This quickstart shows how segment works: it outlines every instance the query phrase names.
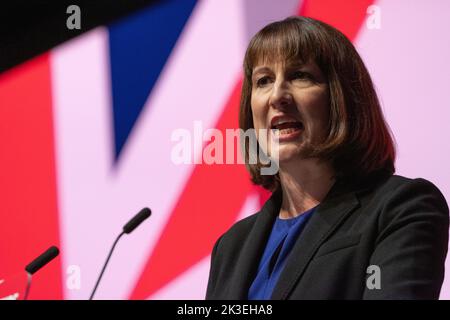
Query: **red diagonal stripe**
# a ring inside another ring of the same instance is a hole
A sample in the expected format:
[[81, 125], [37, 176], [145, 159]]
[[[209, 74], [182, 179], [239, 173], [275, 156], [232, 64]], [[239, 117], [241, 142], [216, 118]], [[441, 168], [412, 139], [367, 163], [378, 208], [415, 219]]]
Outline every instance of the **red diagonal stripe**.
[[[0, 76], [0, 184], [1, 206], [0, 234], [2, 238], [0, 242], [0, 278], [24, 272], [24, 267], [51, 245], [59, 246], [59, 228], [57, 208], [55, 164], [51, 97], [49, 55], [45, 54]], [[58, 258], [34, 275], [29, 299], [62, 299], [62, 279], [60, 258]]]
[[298, 11], [298, 15], [310, 17], [320, 20], [329, 24], [340, 30], [342, 32], [352, 41], [354, 41], [365, 20], [367, 7], [374, 3], [374, 0], [358, 0], [354, 1], [346, 0], [304, 0], [301, 5]]

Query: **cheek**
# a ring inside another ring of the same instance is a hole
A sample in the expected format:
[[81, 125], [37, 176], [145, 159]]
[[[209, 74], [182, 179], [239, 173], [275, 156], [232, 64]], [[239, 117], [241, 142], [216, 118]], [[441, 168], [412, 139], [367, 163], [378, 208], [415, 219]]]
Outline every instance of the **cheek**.
[[302, 104], [300, 104], [303, 108], [303, 112], [305, 119], [314, 130], [315, 131], [324, 128], [328, 121], [329, 113], [329, 100], [328, 96], [327, 91], [322, 90], [317, 92], [313, 92], [309, 95], [304, 97]]
[[256, 97], [252, 97], [251, 100], [251, 107], [253, 119], [253, 121], [255, 129], [258, 129], [266, 127], [265, 126], [267, 114], [267, 110], [264, 106], [263, 102], [259, 99]]

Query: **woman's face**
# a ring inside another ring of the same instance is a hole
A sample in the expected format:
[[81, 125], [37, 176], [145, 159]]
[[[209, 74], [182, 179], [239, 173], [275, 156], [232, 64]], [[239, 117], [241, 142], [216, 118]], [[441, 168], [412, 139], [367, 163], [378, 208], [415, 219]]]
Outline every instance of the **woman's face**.
[[[305, 64], [282, 62], [259, 64], [254, 67], [252, 75], [252, 83], [251, 106], [254, 126], [257, 132], [261, 129], [268, 129], [268, 141], [272, 141], [273, 137], [278, 136], [279, 163], [281, 163], [306, 155], [308, 147], [318, 144], [325, 138], [329, 115], [329, 99], [328, 84], [319, 67], [312, 61]], [[268, 153], [271, 154], [270, 142], [268, 148]]]

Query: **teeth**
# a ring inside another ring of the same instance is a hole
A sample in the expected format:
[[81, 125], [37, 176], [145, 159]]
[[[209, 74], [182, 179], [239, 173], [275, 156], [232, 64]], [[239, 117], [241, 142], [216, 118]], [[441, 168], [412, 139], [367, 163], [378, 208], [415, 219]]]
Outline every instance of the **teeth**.
[[294, 128], [287, 128], [285, 129], [277, 130], [276, 129], [274, 134], [277, 136], [283, 135], [285, 134], [289, 134], [297, 131], [300, 129]]
[[295, 123], [300, 122], [296, 120], [291, 118], [281, 118], [277, 120], [272, 124], [272, 127], [278, 126], [286, 123]]
[[292, 121], [287, 120], [283, 121], [278, 121], [274, 124], [276, 125], [280, 125], [285, 123], [294, 122]]

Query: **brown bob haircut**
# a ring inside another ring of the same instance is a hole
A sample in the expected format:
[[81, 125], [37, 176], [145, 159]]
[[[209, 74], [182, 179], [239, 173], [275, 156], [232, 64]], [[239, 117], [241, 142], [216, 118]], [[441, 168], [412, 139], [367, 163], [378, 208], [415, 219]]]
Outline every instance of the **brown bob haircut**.
[[[289, 17], [284, 20], [271, 23], [263, 28], [251, 39], [244, 58], [244, 75], [240, 105], [239, 126], [244, 131], [254, 127], [251, 107], [252, 79], [253, 68], [260, 62], [275, 61], [298, 61], [302, 63], [313, 60], [327, 79], [329, 91], [329, 119], [326, 139], [319, 145], [314, 147], [308, 155], [331, 163], [336, 173], [336, 178], [361, 178], [379, 171], [395, 172], [395, 148], [392, 136], [383, 116], [379, 101], [370, 76], [361, 58], [350, 41], [340, 31], [325, 23], [308, 17]], [[250, 164], [245, 161], [253, 182], [273, 192], [280, 186], [279, 175], [260, 175], [262, 163]], [[249, 154], [249, 143], [243, 145], [244, 160], [254, 156]]]

